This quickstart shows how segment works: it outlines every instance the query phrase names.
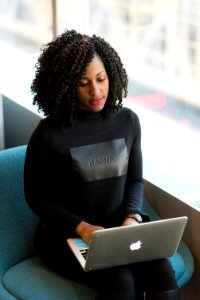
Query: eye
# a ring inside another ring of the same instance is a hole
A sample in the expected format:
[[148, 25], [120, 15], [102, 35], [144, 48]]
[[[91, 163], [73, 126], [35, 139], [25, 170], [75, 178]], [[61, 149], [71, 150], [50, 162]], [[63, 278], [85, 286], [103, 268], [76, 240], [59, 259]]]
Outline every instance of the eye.
[[102, 82], [105, 81], [106, 78], [104, 77], [100, 78], [98, 78], [98, 81]]
[[79, 85], [79, 87], [84, 87], [89, 83], [87, 82], [80, 82]]

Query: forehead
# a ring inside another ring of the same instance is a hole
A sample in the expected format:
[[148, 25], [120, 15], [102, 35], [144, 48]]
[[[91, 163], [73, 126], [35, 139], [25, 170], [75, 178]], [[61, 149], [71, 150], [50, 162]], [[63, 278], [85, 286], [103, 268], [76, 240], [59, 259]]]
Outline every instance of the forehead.
[[95, 55], [87, 67], [85, 72], [84, 77], [86, 77], [90, 75], [97, 75], [101, 73], [101, 72], [105, 72], [105, 68], [103, 63], [101, 59], [98, 55]]

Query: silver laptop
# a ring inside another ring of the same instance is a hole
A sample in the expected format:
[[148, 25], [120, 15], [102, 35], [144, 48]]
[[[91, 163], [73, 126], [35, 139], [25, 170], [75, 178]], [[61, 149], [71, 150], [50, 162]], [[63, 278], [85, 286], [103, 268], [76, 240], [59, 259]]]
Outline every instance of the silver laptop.
[[92, 234], [91, 242], [89, 246], [79, 238], [69, 238], [67, 242], [76, 257], [83, 268], [86, 272], [94, 270], [133, 263], [146, 261], [169, 257], [173, 255], [176, 251], [183, 234], [188, 218], [185, 216], [143, 223], [138, 225], [124, 226], [100, 230], [97, 231]]

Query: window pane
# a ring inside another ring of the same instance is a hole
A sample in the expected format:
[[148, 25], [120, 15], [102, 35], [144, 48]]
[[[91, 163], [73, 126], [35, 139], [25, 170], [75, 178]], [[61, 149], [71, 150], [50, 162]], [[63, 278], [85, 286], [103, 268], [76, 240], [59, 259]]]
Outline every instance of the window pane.
[[34, 53], [39, 51], [41, 45], [51, 40], [53, 35], [52, 30], [52, 1], [48, 0], [0, 0], [0, 34], [1, 40], [14, 46], [28, 53]]
[[153, 111], [157, 112], [174, 120], [187, 127], [200, 130], [200, 101], [199, 97], [200, 93], [200, 1], [194, 0], [187, 1], [169, 0], [117, 0], [113, 1], [101, 0], [90, 0], [90, 30], [106, 38], [119, 51], [128, 72], [130, 79], [129, 97], [133, 102]]

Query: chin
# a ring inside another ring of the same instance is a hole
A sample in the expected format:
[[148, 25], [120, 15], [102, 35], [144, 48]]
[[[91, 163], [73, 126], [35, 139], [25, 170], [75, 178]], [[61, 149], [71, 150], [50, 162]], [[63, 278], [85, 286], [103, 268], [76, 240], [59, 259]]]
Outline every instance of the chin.
[[93, 107], [89, 110], [95, 112], [99, 112], [103, 110], [104, 106], [100, 107]]

